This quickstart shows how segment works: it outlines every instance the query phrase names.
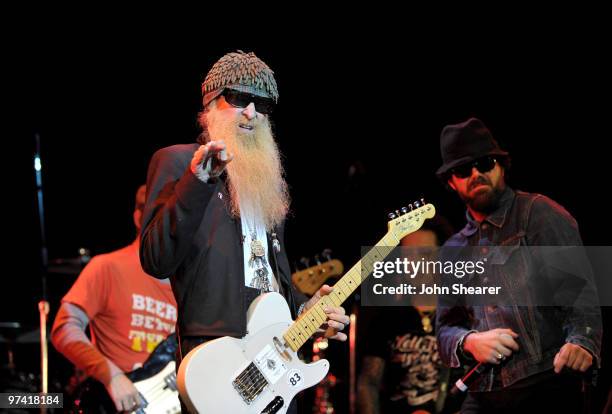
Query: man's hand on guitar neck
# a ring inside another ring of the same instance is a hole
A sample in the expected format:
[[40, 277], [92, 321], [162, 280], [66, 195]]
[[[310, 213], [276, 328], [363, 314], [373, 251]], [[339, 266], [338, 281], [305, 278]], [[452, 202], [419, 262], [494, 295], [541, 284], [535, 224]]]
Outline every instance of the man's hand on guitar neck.
[[121, 373], [114, 376], [106, 387], [108, 393], [115, 404], [115, 408], [120, 412], [132, 412], [141, 406], [143, 402], [141, 399], [138, 391], [132, 382], [122, 373]]
[[[325, 310], [327, 317], [326, 324], [324, 324], [318, 332], [328, 338], [343, 341], [347, 341], [347, 335], [342, 332], [341, 331], [349, 324], [350, 320], [343, 307], [330, 307]], [[333, 288], [327, 285], [323, 285], [306, 303], [304, 309], [306, 311], [316, 304], [322, 296], [326, 296], [333, 291]]]

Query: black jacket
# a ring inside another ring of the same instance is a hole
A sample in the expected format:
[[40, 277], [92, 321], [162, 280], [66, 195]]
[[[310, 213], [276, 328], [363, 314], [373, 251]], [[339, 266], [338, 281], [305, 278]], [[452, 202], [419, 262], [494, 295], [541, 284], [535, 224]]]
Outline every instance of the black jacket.
[[[228, 193], [223, 179], [217, 179], [207, 183], [200, 181], [189, 169], [192, 157], [199, 145], [194, 143], [167, 147], [156, 152], [150, 162], [147, 181], [147, 197], [143, 217], [141, 236], [140, 258], [145, 271], [158, 278], [170, 278], [178, 309], [178, 330], [182, 336], [224, 336], [243, 337], [246, 332], [246, 309], [241, 221], [230, 216]], [[296, 311], [296, 295], [291, 284], [291, 274], [285, 248], [282, 225], [276, 233], [281, 246], [280, 253], [275, 253], [268, 234], [269, 258], [271, 266], [277, 275], [281, 293], [286, 298], [293, 316]]]

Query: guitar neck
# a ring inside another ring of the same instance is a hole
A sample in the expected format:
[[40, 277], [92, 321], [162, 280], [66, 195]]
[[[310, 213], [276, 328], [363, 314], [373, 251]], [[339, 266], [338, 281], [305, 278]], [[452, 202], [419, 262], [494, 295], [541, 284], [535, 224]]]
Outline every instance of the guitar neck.
[[327, 318], [324, 309], [328, 307], [336, 307], [341, 305], [361, 284], [372, 272], [374, 262], [381, 261], [390, 253], [391, 249], [399, 244], [399, 240], [393, 234], [389, 232], [359, 261], [334, 285], [334, 289], [329, 295], [321, 297], [310, 309], [302, 313], [298, 319], [290, 326], [283, 336], [286, 342], [292, 350], [296, 352], [325, 322]]

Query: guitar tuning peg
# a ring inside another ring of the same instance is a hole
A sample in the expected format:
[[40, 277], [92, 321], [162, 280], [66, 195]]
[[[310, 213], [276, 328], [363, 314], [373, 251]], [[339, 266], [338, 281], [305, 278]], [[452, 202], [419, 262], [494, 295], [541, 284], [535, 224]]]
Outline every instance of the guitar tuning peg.
[[402, 214], [406, 214], [408, 212], [408, 208], [406, 207], [401, 207], [400, 211], [401, 211]]
[[314, 259], [317, 265], [321, 265], [321, 262], [318, 254], [315, 254], [314, 257]]
[[331, 258], [332, 250], [328, 248], [325, 248], [321, 254], [321, 256], [327, 261], [333, 260]]
[[421, 198], [420, 200], [423, 206], [424, 205], [426, 204], [426, 203], [424, 199], [425, 198]]
[[418, 208], [422, 206], [421, 202], [420, 201], [416, 201], [413, 203], [416, 208]]
[[409, 204], [408, 206], [410, 211], [413, 211], [414, 207], [413, 204]]
[[388, 214], [388, 218], [391, 220], [395, 219], [397, 217], [395, 213], [393, 212], [392, 212]]
[[305, 267], [303, 268], [305, 269], [309, 267], [310, 267], [310, 261], [307, 257], [303, 257], [301, 258], [300, 259], [300, 264]]

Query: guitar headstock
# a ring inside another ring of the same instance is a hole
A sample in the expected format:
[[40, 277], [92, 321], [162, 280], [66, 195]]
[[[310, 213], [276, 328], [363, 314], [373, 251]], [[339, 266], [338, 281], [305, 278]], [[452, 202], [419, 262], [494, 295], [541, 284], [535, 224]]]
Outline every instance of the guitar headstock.
[[407, 235], [420, 229], [426, 219], [434, 218], [435, 214], [435, 207], [431, 204], [427, 203], [422, 199], [411, 204], [407, 207], [403, 207], [395, 212], [389, 213], [388, 232], [394, 235], [399, 240]]
[[318, 261], [318, 256], [315, 256], [317, 264], [296, 272], [292, 274], [292, 280], [296, 287], [303, 293], [311, 296], [325, 283], [327, 279], [340, 276], [343, 274], [344, 268], [343, 263], [339, 260], [331, 258], [327, 250], [322, 254], [327, 260], [323, 262]]

